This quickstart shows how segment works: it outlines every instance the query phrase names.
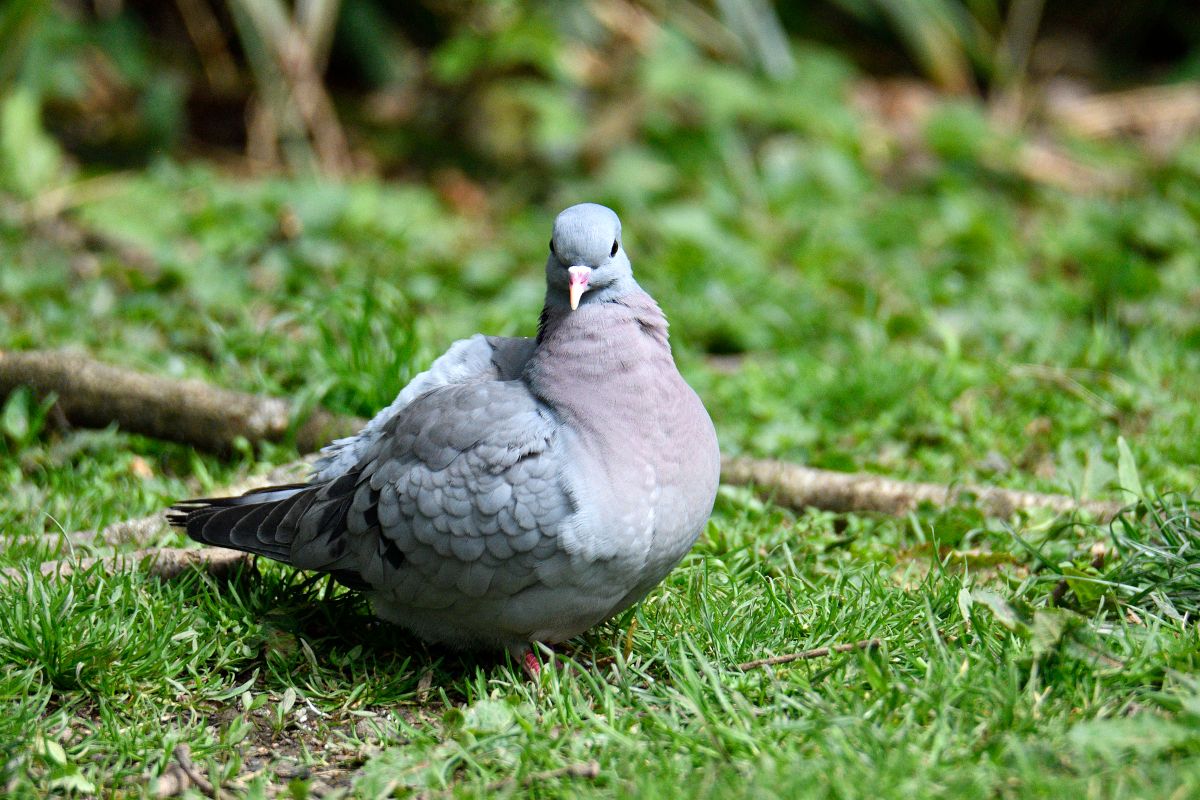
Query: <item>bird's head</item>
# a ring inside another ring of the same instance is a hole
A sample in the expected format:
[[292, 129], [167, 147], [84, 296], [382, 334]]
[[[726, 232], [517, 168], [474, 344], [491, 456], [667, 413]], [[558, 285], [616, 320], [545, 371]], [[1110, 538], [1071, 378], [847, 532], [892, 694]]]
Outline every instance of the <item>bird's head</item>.
[[604, 302], [636, 288], [630, 263], [621, 242], [621, 223], [617, 215], [607, 207], [590, 202], [568, 207], [558, 215], [554, 223], [546, 269], [549, 302], [561, 303], [574, 310], [582, 303]]

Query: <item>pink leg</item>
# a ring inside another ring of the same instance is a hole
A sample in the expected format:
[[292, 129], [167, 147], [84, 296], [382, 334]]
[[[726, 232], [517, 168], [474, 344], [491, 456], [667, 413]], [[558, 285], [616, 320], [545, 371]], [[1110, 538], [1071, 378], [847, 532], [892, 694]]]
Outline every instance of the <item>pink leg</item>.
[[535, 653], [531, 649], [524, 654], [523, 663], [524, 670], [531, 679], [536, 680], [540, 679], [541, 665]]

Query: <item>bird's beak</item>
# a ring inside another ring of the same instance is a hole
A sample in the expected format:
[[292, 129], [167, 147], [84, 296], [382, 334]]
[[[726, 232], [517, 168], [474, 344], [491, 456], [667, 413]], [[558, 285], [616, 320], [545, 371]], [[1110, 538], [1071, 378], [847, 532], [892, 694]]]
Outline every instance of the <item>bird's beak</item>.
[[569, 303], [572, 311], [577, 310], [581, 296], [588, 290], [590, 276], [592, 272], [592, 267], [577, 265], [569, 267]]

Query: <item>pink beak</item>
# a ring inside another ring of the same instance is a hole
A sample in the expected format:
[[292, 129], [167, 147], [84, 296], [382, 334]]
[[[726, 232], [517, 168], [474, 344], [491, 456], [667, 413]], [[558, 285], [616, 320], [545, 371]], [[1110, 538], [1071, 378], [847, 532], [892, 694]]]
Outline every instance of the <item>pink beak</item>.
[[576, 265], [569, 267], [569, 300], [571, 311], [577, 310], [581, 296], [587, 291], [592, 269], [587, 266]]

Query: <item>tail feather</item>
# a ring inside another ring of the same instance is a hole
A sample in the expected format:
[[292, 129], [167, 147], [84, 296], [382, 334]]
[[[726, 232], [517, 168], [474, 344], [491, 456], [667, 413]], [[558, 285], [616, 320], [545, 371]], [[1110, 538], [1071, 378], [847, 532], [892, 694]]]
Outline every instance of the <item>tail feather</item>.
[[[271, 546], [278, 544], [290, 549], [291, 537], [286, 535], [287, 531], [278, 531], [261, 525], [269, 515], [276, 503], [272, 502], [245, 507], [247, 512], [241, 514], [242, 508], [227, 509], [221, 515], [228, 515], [236, 512], [238, 515], [228, 533], [230, 541], [238, 544], [245, 543], [250, 546], [269, 541]], [[207, 524], [213, 524], [212, 520]]]
[[293, 530], [298, 529], [301, 520], [319, 499], [317, 492], [306, 492], [297, 496], [294, 503], [284, 514], [283, 518], [277, 522], [277, 527]]
[[269, 514], [259, 523], [263, 529], [281, 530], [285, 529], [290, 531], [295, 529], [294, 525], [290, 526], [285, 523], [285, 519], [294, 509], [307, 507], [315, 493], [301, 492], [271, 504]]
[[[357, 470], [325, 483], [269, 486], [235, 497], [193, 499], [174, 504], [167, 515], [170, 523], [185, 530], [190, 538], [202, 543], [254, 553], [303, 568], [329, 571], [348, 585], [357, 585], [361, 580], [352, 569], [347, 569], [342, 557], [346, 549], [345, 522], [360, 476]], [[292, 552], [297, 538], [304, 544], [301, 551]]]
[[235, 506], [216, 510], [205, 519], [199, 530], [199, 541], [267, 556], [286, 563], [290, 563], [290, 543], [279, 539], [273, 535], [273, 531], [253, 531], [248, 534], [237, 535], [238, 524], [247, 517], [255, 515], [262, 506]]
[[234, 549], [266, 556], [290, 564], [291, 536], [283, 535], [287, 529], [265, 524], [276, 510], [283, 506], [285, 511], [298, 504], [307, 505], [302, 499], [311, 500], [315, 487], [305, 484], [265, 487], [236, 497], [192, 499], [178, 503], [170, 508], [167, 517], [171, 525], [185, 529], [190, 538], [202, 543]]

